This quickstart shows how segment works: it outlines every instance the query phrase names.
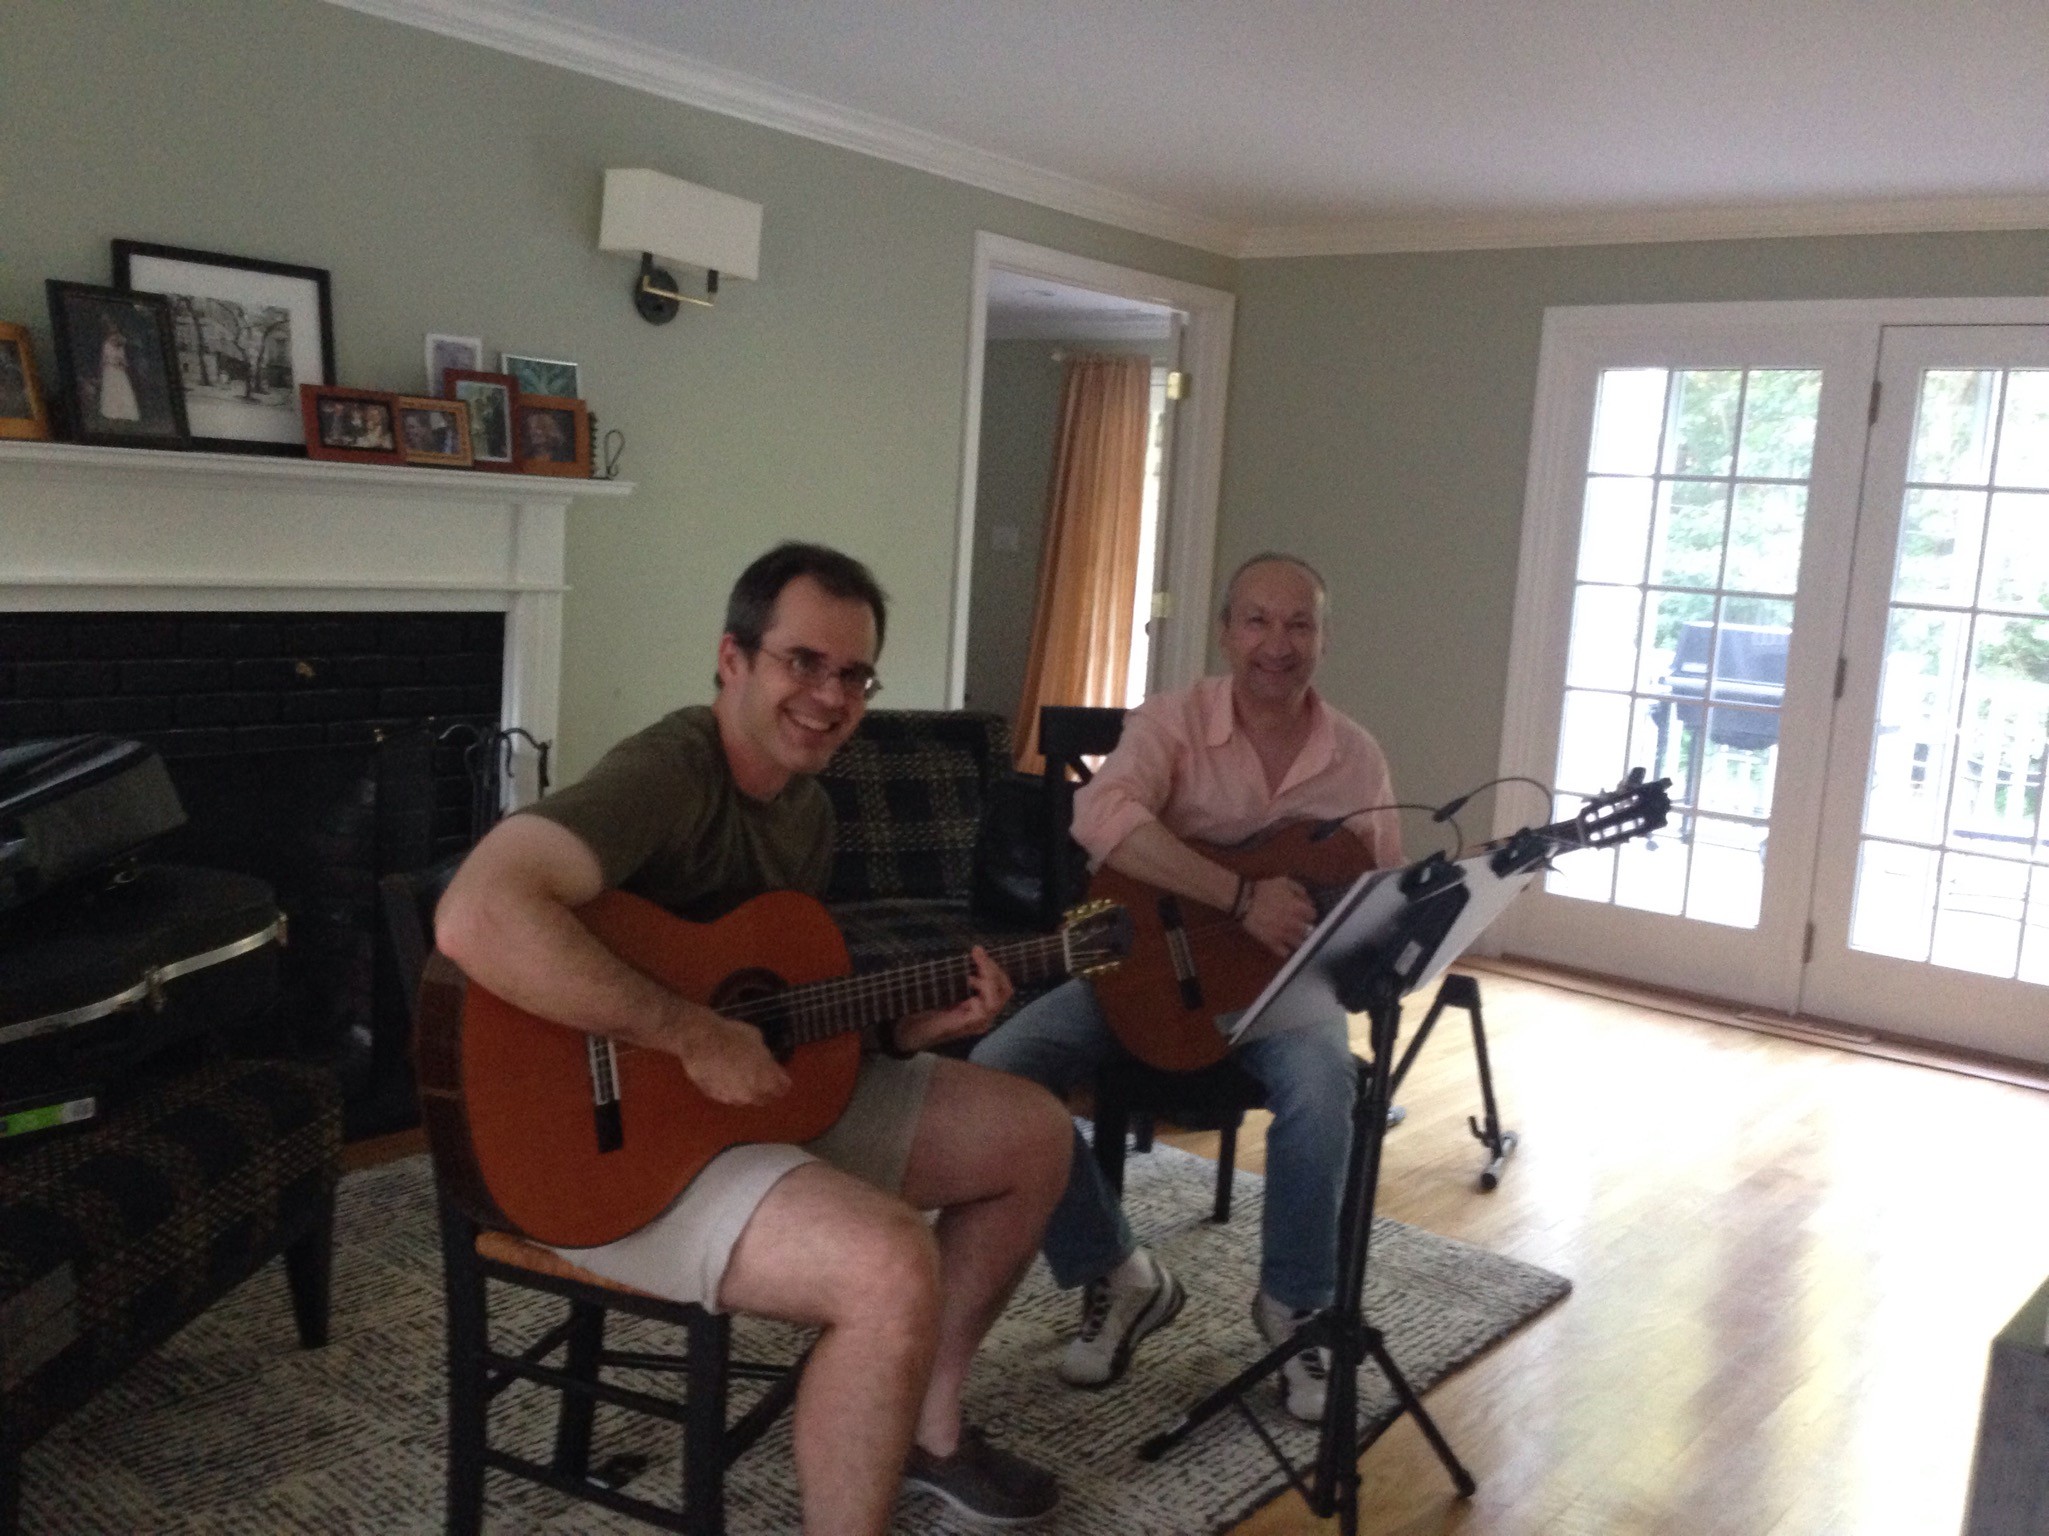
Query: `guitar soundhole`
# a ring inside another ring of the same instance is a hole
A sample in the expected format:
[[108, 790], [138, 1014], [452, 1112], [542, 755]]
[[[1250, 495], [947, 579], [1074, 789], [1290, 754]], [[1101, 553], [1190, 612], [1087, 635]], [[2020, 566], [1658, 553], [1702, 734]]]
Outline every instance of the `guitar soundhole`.
[[766, 968], [751, 968], [730, 974], [714, 992], [709, 1005], [717, 1011], [753, 1024], [759, 1029], [768, 1048], [778, 1061], [787, 1061], [795, 1047], [790, 1020], [778, 1001], [789, 985], [784, 979]]

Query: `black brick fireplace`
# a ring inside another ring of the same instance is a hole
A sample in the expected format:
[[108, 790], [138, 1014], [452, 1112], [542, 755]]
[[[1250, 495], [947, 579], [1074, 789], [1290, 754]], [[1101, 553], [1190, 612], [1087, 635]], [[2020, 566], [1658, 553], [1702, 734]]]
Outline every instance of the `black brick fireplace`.
[[506, 625], [502, 612], [22, 612], [0, 615], [0, 740], [99, 732], [142, 740], [161, 751], [191, 822], [152, 848], [151, 857], [255, 873], [275, 886], [289, 924], [278, 1042], [295, 1054], [330, 1060], [344, 1077], [351, 1136], [400, 1129], [415, 1119], [403, 1003], [391, 982], [378, 911], [377, 879], [459, 853], [475, 836], [481, 753], [469, 749], [498, 730]]

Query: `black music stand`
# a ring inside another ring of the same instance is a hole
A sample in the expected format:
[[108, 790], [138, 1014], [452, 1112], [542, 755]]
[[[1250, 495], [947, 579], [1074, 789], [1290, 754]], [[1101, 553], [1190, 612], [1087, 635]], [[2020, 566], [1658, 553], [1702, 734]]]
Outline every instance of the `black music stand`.
[[[1477, 1488], [1385, 1347], [1382, 1334], [1363, 1317], [1363, 1294], [1402, 997], [1436, 978], [1492, 921], [1553, 852], [1552, 842], [1527, 831], [1493, 851], [1455, 864], [1438, 854], [1405, 869], [1368, 872], [1337, 903], [1234, 1027], [1233, 1042], [1292, 1027], [1303, 1013], [1338, 1007], [1370, 1016], [1371, 1059], [1360, 1066], [1341, 1212], [1335, 1303], [1138, 1448], [1140, 1459], [1154, 1461], [1226, 1407], [1237, 1407], [1319, 1519], [1337, 1513], [1344, 1536], [1357, 1536], [1358, 1459], [1381, 1431], [1361, 1437], [1357, 1421], [1357, 1370], [1370, 1357], [1391, 1383], [1403, 1412], [1413, 1417], [1463, 1497]], [[1312, 1483], [1305, 1479], [1244, 1401], [1246, 1394], [1295, 1354], [1313, 1346], [1332, 1350], [1331, 1374]]]

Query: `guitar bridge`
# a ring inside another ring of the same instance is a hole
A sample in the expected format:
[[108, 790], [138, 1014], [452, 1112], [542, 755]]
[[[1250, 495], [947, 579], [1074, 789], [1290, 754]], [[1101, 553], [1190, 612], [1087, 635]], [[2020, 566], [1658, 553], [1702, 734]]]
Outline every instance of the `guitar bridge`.
[[602, 1153], [618, 1151], [623, 1147], [623, 1121], [619, 1099], [616, 1050], [610, 1039], [590, 1034], [587, 1045], [593, 1093], [593, 1115], [598, 1151]]
[[1156, 903], [1183, 1008], [1196, 1011], [1203, 1006], [1204, 996], [1184, 918], [1177, 898], [1172, 895], [1162, 895]]

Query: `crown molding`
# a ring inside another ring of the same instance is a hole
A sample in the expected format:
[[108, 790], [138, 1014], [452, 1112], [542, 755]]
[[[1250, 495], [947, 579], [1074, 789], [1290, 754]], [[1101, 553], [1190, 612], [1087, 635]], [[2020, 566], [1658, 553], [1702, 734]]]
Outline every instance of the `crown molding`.
[[643, 92], [863, 154], [1048, 208], [1227, 256], [1237, 255], [1247, 235], [1243, 228], [1042, 168], [689, 58], [673, 51], [625, 43], [583, 23], [545, 16], [501, 0], [330, 0], [348, 9], [569, 70]]
[[1275, 258], [1846, 235], [1933, 233], [2049, 229], [2049, 194], [1701, 208], [1370, 218], [1320, 224], [1264, 227], [1249, 232], [1236, 253], [1242, 258]]

